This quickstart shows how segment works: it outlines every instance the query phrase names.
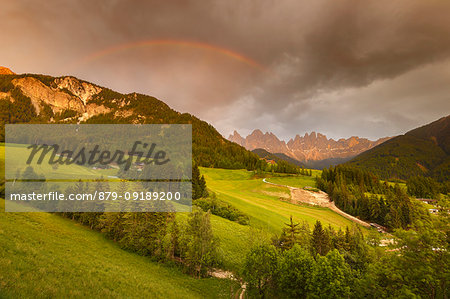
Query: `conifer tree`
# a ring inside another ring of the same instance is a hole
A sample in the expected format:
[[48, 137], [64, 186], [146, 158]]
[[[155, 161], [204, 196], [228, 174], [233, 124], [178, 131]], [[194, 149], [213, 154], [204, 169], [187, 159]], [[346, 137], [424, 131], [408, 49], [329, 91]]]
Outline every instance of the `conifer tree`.
[[298, 242], [299, 236], [298, 236], [300, 231], [298, 227], [300, 223], [294, 223], [291, 214], [290, 218], [290, 222], [285, 224], [286, 227], [283, 228], [282, 234], [280, 240], [281, 245], [280, 243], [282, 249], [286, 250], [290, 249]]
[[316, 221], [316, 223], [313, 230], [311, 244], [312, 250], [314, 254], [326, 255], [329, 252], [330, 248], [330, 238], [326, 230], [324, 230], [320, 221]]

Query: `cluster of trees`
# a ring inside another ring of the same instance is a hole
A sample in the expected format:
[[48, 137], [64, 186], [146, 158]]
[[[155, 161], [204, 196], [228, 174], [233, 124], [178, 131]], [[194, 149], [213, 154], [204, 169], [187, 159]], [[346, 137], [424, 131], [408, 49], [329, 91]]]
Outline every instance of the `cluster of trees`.
[[129, 212], [104, 213], [98, 212], [65, 212], [60, 214], [104, 233], [110, 239], [116, 242], [123, 248], [162, 262], [175, 262], [185, 269], [189, 273], [198, 277], [206, 276], [210, 268], [218, 264], [217, 241], [213, 235], [210, 220], [210, 213], [195, 208], [185, 223], [177, 220], [174, 213], [143, 212], [139, 213]]
[[301, 168], [299, 174], [306, 176], [310, 176], [311, 178], [312, 174], [312, 170], [310, 169]]
[[282, 252], [278, 250], [272, 245], [259, 245], [251, 250], [247, 256], [242, 275], [248, 284], [249, 294], [262, 297], [266, 296], [270, 297], [305, 298], [348, 298], [351, 292], [352, 279], [351, 272], [351, 268], [346, 264], [342, 255], [336, 249], [325, 256], [316, 256], [316, 259], [305, 249], [297, 245], [286, 251]]
[[367, 270], [369, 259], [369, 247], [361, 231], [355, 227], [349, 229], [336, 231], [330, 227], [323, 227], [320, 221], [317, 221], [311, 233], [307, 223], [294, 223], [291, 216], [290, 223], [286, 223], [280, 236], [273, 239], [271, 244], [259, 244], [250, 250], [246, 258], [242, 272], [242, 276], [249, 285], [249, 291], [262, 297], [266, 295], [291, 298], [340, 298], [349, 297], [352, 292], [351, 288], [356, 274]]
[[441, 221], [429, 222], [413, 231], [398, 230], [395, 234], [396, 243], [392, 249], [387, 251], [379, 246], [379, 237], [375, 231], [366, 238], [357, 228], [347, 229], [345, 233], [341, 231], [337, 232], [330, 228], [324, 228], [318, 221], [311, 233], [305, 224], [301, 225], [290, 222], [283, 231], [285, 241], [281, 243], [255, 245], [247, 254], [241, 275], [248, 284], [249, 295], [258, 297], [315, 298], [397, 298], [401, 297], [446, 298], [448, 294], [450, 273], [450, 258], [449, 245], [445, 231], [448, 231], [448, 219]]
[[208, 192], [205, 179], [203, 175], [201, 175], [198, 166], [194, 163], [192, 173], [192, 197], [193, 201], [192, 204], [200, 208], [204, 211], [209, 212], [217, 216], [233, 221], [237, 222], [243, 225], [249, 225], [249, 217], [231, 205], [217, 198], [215, 193]]
[[15, 98], [14, 99], [14, 103], [8, 98], [0, 100], [0, 142], [4, 142], [5, 134], [4, 128], [5, 124], [25, 123], [35, 121], [37, 118], [36, 110], [32, 104], [31, 99], [23, 94], [19, 88], [14, 88], [10, 90], [11, 97]]
[[283, 160], [279, 160], [275, 163], [277, 164], [268, 164], [268, 168], [267, 171], [279, 173], [285, 173], [296, 174], [300, 173], [301, 170], [302, 172], [302, 168]]
[[195, 164], [194, 163], [192, 170], [192, 199], [195, 200], [201, 198], [208, 197], [208, 192], [205, 179], [203, 175], [200, 175], [199, 167]]
[[312, 171], [283, 160], [279, 160], [274, 164], [269, 163], [264, 159], [260, 159], [258, 163], [256, 165], [256, 169], [258, 173], [268, 172], [275, 173], [298, 174], [309, 176], [312, 176]]
[[266, 167], [266, 171], [271, 172], [279, 173], [298, 174], [310, 176], [312, 175], [312, 171], [298, 166], [283, 160], [279, 160], [273, 165], [269, 164], [267, 168]]
[[[345, 231], [340, 229], [336, 231], [330, 226], [324, 228], [320, 221], [316, 221], [312, 232], [306, 222], [301, 223], [294, 223], [291, 216], [290, 222], [286, 224], [280, 236], [272, 238], [272, 245], [283, 251], [291, 249], [295, 244], [299, 245], [313, 256], [318, 255], [326, 256], [331, 250], [337, 250], [344, 255], [346, 260], [353, 268], [361, 270], [366, 267], [366, 261], [367, 249], [365, 245], [365, 239], [360, 229], [355, 226], [351, 228], [346, 227]], [[371, 234], [371, 244], [377, 244], [379, 236], [376, 234]]]
[[429, 177], [417, 176], [409, 178], [406, 184], [408, 193], [409, 194], [418, 198], [429, 198], [436, 199], [440, 193], [445, 194], [450, 193], [450, 181], [440, 183], [432, 178]]
[[239, 210], [233, 206], [221, 200], [216, 197], [215, 193], [211, 193], [208, 198], [201, 198], [193, 200], [192, 204], [199, 207], [204, 211], [210, 211], [214, 215], [233, 221], [237, 222], [243, 225], [249, 225], [249, 216]]
[[411, 200], [406, 192], [397, 184], [391, 186], [387, 182], [381, 183], [378, 177], [368, 172], [356, 168], [340, 165], [328, 169], [324, 169], [320, 178], [317, 178], [317, 184], [318, 188], [328, 193], [332, 201], [342, 210], [352, 215], [368, 221], [375, 222], [391, 229], [402, 228], [407, 228], [412, 222], [414, 217], [425, 217], [426, 213], [417, 203]]

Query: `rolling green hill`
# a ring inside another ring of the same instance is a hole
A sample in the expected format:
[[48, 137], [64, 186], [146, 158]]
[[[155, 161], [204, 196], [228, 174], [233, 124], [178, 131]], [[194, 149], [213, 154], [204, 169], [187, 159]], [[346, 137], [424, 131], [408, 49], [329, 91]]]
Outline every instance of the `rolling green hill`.
[[70, 220], [48, 213], [4, 213], [4, 200], [0, 198], [0, 250], [0, 298], [47, 298], [51, 297], [64, 298], [72, 297], [141, 298], [145, 297], [158, 298], [203, 298], [230, 297], [230, 289], [239, 290], [239, 285], [231, 280], [214, 278], [196, 279], [183, 273], [177, 268], [164, 265], [152, 261], [148, 258], [124, 250], [101, 234]]
[[369, 170], [384, 179], [407, 179], [413, 176], [419, 175], [432, 177], [440, 181], [445, 181], [450, 179], [450, 115], [427, 125], [421, 127], [410, 131], [403, 135], [397, 136], [359, 155], [346, 164]]

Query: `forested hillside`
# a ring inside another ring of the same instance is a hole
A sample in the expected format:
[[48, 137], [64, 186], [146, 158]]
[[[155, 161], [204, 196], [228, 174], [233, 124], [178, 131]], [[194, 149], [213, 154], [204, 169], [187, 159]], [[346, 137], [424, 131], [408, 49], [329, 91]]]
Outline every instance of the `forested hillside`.
[[322, 190], [328, 193], [330, 197], [340, 209], [352, 215], [364, 220], [371, 222], [375, 222], [390, 229], [407, 228], [415, 221], [427, 214], [416, 202], [411, 200], [405, 191], [400, 188], [398, 184], [392, 186], [386, 182], [381, 183], [378, 177], [366, 171], [346, 166], [336, 166], [336, 167], [323, 170], [321, 177], [317, 177], [317, 186]]
[[401, 179], [406, 180], [414, 176], [424, 176], [431, 177], [441, 182], [450, 180], [450, 116], [446, 116], [432, 123], [408, 132], [406, 134], [395, 137], [359, 155], [347, 163], [349, 165], [369, 170], [384, 179]]
[[297, 166], [302, 167], [304, 168], [305, 166], [303, 163], [290, 157], [285, 154], [281, 153], [271, 153], [266, 150], [261, 148], [258, 148], [251, 151], [256, 154], [261, 158], [264, 158], [269, 160], [273, 160], [276, 162], [282, 160]]
[[40, 75], [24, 74], [22, 75], [0, 75], [0, 141], [4, 141], [4, 124], [13, 123], [109, 123], [176, 124], [192, 124], [193, 148], [193, 158], [198, 165], [208, 167], [256, 169], [260, 163], [257, 155], [222, 137], [213, 126], [190, 114], [177, 112], [161, 101], [151, 96], [135, 93], [123, 94], [71, 77], [55, 77]]

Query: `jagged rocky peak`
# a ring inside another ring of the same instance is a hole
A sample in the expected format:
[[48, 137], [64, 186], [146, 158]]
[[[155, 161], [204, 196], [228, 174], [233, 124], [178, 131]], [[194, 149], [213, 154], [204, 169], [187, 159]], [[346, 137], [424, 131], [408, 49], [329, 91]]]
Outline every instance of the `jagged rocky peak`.
[[10, 69], [6, 67], [0, 66], [0, 75], [14, 75], [15, 73], [10, 70]]
[[228, 138], [229, 140], [238, 144], [245, 147], [245, 139], [235, 130]]
[[232, 136], [242, 138], [242, 137], [235, 129], [232, 135], [229, 136], [231, 137]]
[[259, 137], [260, 136], [264, 136], [264, 134], [261, 130], [257, 129], [253, 131], [249, 136]]
[[303, 137], [297, 134], [294, 138], [289, 140], [287, 144], [282, 140], [278, 139], [276, 135], [272, 133], [264, 133], [258, 128], [245, 138], [241, 137], [236, 131], [229, 139], [251, 150], [258, 148], [262, 148], [272, 153], [283, 153], [299, 161], [318, 160], [333, 158], [343, 158], [352, 157], [377, 145], [385, 141], [390, 138], [383, 138], [376, 141], [372, 141], [365, 138], [361, 138], [354, 136], [347, 139], [342, 138], [337, 141], [327, 138], [324, 134], [313, 132], [309, 133], [305, 133]]
[[95, 95], [101, 92], [102, 90], [101, 88], [92, 84], [85, 82], [79, 80], [73, 77], [64, 77], [62, 78], [56, 78], [55, 81], [57, 88], [62, 89], [66, 89], [76, 96], [82, 101], [85, 106], [89, 100]]

